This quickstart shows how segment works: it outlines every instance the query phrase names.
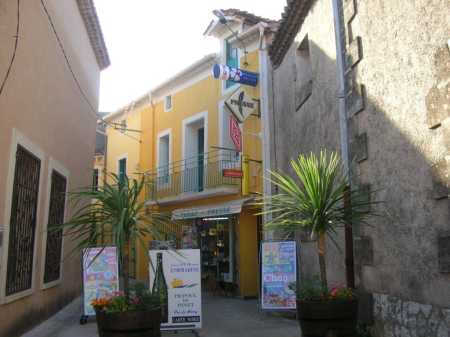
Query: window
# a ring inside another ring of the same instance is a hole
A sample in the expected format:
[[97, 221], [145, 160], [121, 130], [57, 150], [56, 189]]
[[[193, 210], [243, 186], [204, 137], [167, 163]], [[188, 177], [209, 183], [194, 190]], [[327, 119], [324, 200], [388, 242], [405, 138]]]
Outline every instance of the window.
[[32, 279], [34, 260], [34, 251], [39, 185], [41, 162], [37, 157], [18, 144], [16, 152], [16, 158], [11, 207], [10, 225], [7, 266], [6, 287], [5, 292], [6, 296], [16, 294], [29, 289], [32, 287]]
[[119, 182], [123, 182], [126, 176], [127, 172], [127, 159], [125, 158], [123, 158], [118, 161], [118, 174]]
[[[226, 63], [229, 67], [238, 68], [239, 64], [238, 55], [238, 49], [232, 46], [232, 44], [227, 41], [226, 42]], [[236, 84], [235, 82], [231, 81], [226, 81], [226, 88], [229, 88]]]
[[172, 108], [172, 95], [169, 95], [165, 97], [164, 111], [165, 110], [167, 112], [171, 110]]
[[[59, 280], [61, 271], [62, 241], [62, 229], [50, 230], [47, 233], [44, 276], [44, 283], [50, 283]], [[66, 178], [55, 170], [53, 170], [51, 176], [51, 184], [49, 208], [48, 223], [47, 228], [50, 229], [52, 225], [61, 224], [64, 222], [66, 195], [66, 190], [67, 182]]]
[[126, 120], [121, 120], [120, 125], [119, 131], [123, 133], [125, 133], [127, 128], [127, 124]]
[[170, 151], [170, 134], [166, 134], [166, 135], [159, 137], [158, 154], [158, 176], [161, 183], [169, 183], [169, 173]]
[[202, 112], [183, 120], [183, 132], [184, 136], [183, 143], [184, 168], [183, 175], [183, 192], [198, 192], [203, 191], [205, 183], [205, 174], [207, 178], [208, 171], [204, 168], [207, 163], [205, 152], [207, 148], [207, 112]]
[[295, 83], [295, 102], [297, 110], [305, 103], [312, 93], [313, 76], [311, 63], [310, 48], [309, 43], [308, 36], [307, 34], [300, 44], [297, 50], [297, 54], [295, 66], [295, 75], [294, 79]]
[[93, 183], [92, 187], [94, 191], [97, 191], [98, 190], [99, 176], [99, 169], [94, 169], [93, 172]]

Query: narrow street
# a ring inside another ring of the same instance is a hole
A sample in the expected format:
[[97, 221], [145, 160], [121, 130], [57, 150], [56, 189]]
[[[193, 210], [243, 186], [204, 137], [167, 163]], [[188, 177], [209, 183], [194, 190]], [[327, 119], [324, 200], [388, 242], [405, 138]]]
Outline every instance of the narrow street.
[[[296, 320], [280, 317], [274, 314], [269, 314], [258, 312], [256, 300], [244, 300], [232, 298], [212, 297], [206, 297], [203, 302], [203, 310], [204, 320], [203, 329], [199, 331], [197, 336], [202, 337], [270, 337], [274, 336], [281, 337], [300, 337], [300, 331]], [[81, 299], [77, 299], [64, 309], [51, 318], [24, 335], [22, 337], [97, 337], [96, 325], [94, 320], [91, 319], [86, 325], [80, 325], [79, 321], [81, 309]], [[162, 334], [164, 337], [175, 336], [196, 336], [191, 332], [180, 332], [177, 334], [167, 332]]]

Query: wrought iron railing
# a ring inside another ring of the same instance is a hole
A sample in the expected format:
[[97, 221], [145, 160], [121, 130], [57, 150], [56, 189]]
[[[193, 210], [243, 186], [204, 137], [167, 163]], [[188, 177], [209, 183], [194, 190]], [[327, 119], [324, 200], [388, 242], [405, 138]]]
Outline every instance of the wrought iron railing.
[[147, 172], [146, 175], [147, 178], [146, 191], [147, 200], [155, 201], [159, 199], [174, 197], [187, 193], [194, 193], [226, 186], [234, 186], [239, 187], [241, 180], [239, 177], [231, 177], [224, 174], [224, 170], [241, 170], [241, 158], [239, 153], [235, 151], [221, 149], [191, 157], [184, 160], [170, 163], [167, 165], [158, 167], [155, 171]]

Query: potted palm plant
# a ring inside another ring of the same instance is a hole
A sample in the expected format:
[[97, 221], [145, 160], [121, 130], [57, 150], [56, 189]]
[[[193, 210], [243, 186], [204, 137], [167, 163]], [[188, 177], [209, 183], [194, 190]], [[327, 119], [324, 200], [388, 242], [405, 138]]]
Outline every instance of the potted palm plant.
[[[100, 337], [127, 336], [139, 337], [160, 336], [160, 328], [161, 310], [158, 296], [141, 286], [130, 288], [130, 251], [132, 242], [139, 242], [145, 247], [144, 241], [145, 237], [158, 235], [158, 228], [166, 223], [168, 219], [163, 213], [149, 211], [141, 199], [145, 183], [143, 177], [140, 181], [123, 176], [111, 174], [109, 181], [96, 189], [88, 188], [70, 193], [71, 199], [79, 206], [78, 210], [70, 220], [63, 224], [52, 226], [51, 230], [58, 230], [65, 229], [65, 235], [69, 235], [77, 242], [75, 252], [91, 247], [104, 247], [112, 245], [117, 248], [119, 263], [119, 272], [121, 281], [121, 291], [102, 298], [95, 299], [92, 304], [96, 312], [97, 324]], [[107, 242], [103, 238], [110, 238]]]
[[[270, 172], [270, 180], [278, 189], [278, 193], [268, 197], [264, 197], [258, 205], [264, 207], [263, 214], [270, 215], [265, 225], [265, 230], [274, 230], [293, 231], [300, 229], [307, 232], [313, 240], [317, 240], [317, 246], [320, 275], [318, 282], [312, 281], [305, 281], [295, 287], [297, 291], [297, 304], [298, 318], [304, 337], [322, 337], [333, 331], [336, 336], [354, 336], [356, 332], [357, 316], [357, 298], [353, 290], [346, 287], [328, 288], [326, 264], [326, 236], [330, 237], [332, 242], [337, 243], [334, 237], [337, 232], [337, 228], [345, 225], [365, 222], [371, 211], [370, 204], [374, 203], [360, 191], [348, 192], [348, 182], [343, 174], [341, 165], [338, 155], [334, 153], [329, 154], [322, 150], [318, 156], [312, 153], [308, 155], [301, 155], [290, 163], [294, 175], [275, 172]], [[350, 201], [348, 205], [344, 205], [344, 199], [349, 197]]]

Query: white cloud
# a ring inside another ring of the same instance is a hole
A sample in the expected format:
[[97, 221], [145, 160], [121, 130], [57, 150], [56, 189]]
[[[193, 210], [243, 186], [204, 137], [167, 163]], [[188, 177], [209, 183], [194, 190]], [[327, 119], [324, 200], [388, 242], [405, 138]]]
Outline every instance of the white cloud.
[[125, 1], [95, 0], [96, 5], [112, 64], [109, 68], [102, 72], [101, 78], [100, 111], [114, 111], [131, 101], [185, 67], [207, 54], [218, 51], [218, 43], [214, 38], [204, 37], [203, 33], [209, 23], [213, 19], [212, 10], [218, 8], [237, 8], [248, 11], [257, 15], [274, 19], [279, 19], [287, 0], [190, 0], [167, 0], [163, 1], [149, 0], [129, 0]]

